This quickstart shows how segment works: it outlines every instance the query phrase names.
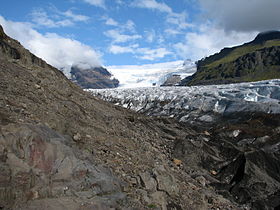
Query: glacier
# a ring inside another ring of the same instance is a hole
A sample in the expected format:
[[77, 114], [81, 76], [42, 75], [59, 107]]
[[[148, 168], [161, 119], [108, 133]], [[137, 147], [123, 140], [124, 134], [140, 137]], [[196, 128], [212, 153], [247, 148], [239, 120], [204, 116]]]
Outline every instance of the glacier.
[[182, 122], [215, 122], [215, 119], [220, 116], [224, 116], [236, 113], [250, 113], [254, 112], [259, 113], [265, 113], [276, 114], [280, 113], [280, 79], [256, 82], [221, 85], [198, 86], [184, 87], [154, 87], [132, 88], [103, 89], [99, 90], [91, 89], [87, 90], [92, 94], [102, 99], [113, 103], [117, 105], [143, 113], [147, 115], [156, 116], [163, 116], [175, 118]]
[[169, 76], [175, 75], [180, 75], [182, 79], [186, 77], [191, 75], [196, 72], [196, 66], [194, 62], [190, 60], [179, 60], [177, 61], [168, 62], [162, 63], [149, 64], [139, 65], [133, 65], [111, 66], [105, 66], [108, 70], [114, 77], [120, 81], [120, 88], [146, 87], [160, 86], [164, 83]]

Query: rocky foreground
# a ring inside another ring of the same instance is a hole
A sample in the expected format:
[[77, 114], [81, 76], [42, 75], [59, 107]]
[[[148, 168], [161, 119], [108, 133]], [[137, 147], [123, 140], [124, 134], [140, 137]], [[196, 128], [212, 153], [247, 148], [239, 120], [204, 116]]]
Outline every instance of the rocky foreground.
[[240, 204], [248, 204], [253, 209], [276, 209], [280, 207], [280, 178], [279, 174], [280, 164], [280, 80], [270, 80], [261, 82], [224, 85], [181, 87], [142, 88], [132, 89], [96, 90], [89, 90], [92, 94], [117, 105], [125, 107], [150, 116], [162, 116], [177, 120], [186, 127], [190, 127], [196, 131], [182, 138], [175, 138], [171, 154], [183, 162], [185, 172], [193, 177], [204, 180], [206, 185], [213, 186], [218, 193]]
[[265, 113], [241, 113], [217, 122], [217, 124], [203, 127], [180, 123], [176, 120], [164, 117], [151, 117], [110, 104], [99, 99], [84, 91], [70, 81], [59, 71], [26, 50], [16, 41], [7, 36], [0, 27], [0, 202], [0, 209], [40, 209], [45, 210], [74, 209], [234, 209], [278, 209], [280, 204], [279, 197], [279, 116]]
[[[203, 168], [190, 159], [186, 162], [182, 159], [180, 154], [176, 152], [179, 141], [194, 146], [189, 137], [200, 142], [202, 137], [209, 135], [196, 130], [179, 124], [175, 120], [162, 118], [151, 118], [110, 104], [94, 97], [81, 89], [65, 77], [61, 72], [23, 48], [20, 43], [7, 36], [0, 26], [0, 181], [0, 209], [64, 209], [194, 209], [238, 209], [246, 207], [229, 200], [216, 193], [209, 180], [215, 179], [215, 175], [209, 170]], [[194, 165], [192, 174], [189, 170], [190, 163]]]

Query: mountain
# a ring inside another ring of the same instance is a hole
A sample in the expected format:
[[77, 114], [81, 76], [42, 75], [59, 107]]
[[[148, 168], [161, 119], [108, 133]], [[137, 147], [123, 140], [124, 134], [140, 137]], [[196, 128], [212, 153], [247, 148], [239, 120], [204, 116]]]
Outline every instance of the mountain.
[[118, 79], [112, 78], [113, 76], [106, 68], [102, 67], [89, 67], [81, 65], [76, 65], [71, 67], [71, 71], [70, 72], [71, 76], [71, 80], [78, 84], [80, 86], [85, 89], [92, 88], [92, 89], [113, 88], [118, 87], [119, 83]]
[[230, 48], [223, 48], [220, 52], [213, 55], [197, 61], [197, 72], [193, 75], [182, 80], [181, 85], [201, 85], [220, 84], [235, 83], [257, 81], [269, 79], [280, 78], [280, 31], [269, 31], [258, 34], [256, 38], [252, 41], [243, 45]]
[[[22, 47], [20, 43], [6, 35], [0, 26], [0, 181], [0, 209], [20, 209], [24, 210], [37, 209], [45, 210], [114, 209], [240, 209], [244, 207], [216, 193], [212, 186], [208, 185], [208, 180], [213, 179], [211, 173], [200, 166], [195, 159], [181, 160], [174, 149], [181, 149], [187, 153], [192, 151], [184, 148], [188, 143], [190, 149], [195, 146], [185, 137], [191, 137], [197, 141], [207, 135], [189, 126], [182, 125], [175, 120], [166, 118], [153, 118], [109, 104], [91, 95], [66, 78], [62, 72], [51, 66]], [[187, 143], [184, 147], [180, 144]], [[195, 167], [189, 168], [189, 164]]]

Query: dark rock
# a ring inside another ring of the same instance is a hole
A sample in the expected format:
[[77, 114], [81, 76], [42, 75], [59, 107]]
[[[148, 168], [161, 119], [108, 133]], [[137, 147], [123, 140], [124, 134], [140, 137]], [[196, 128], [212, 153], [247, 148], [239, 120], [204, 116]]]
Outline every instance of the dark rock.
[[261, 44], [269, 40], [278, 39], [280, 39], [280, 31], [264, 31], [266, 32], [259, 33], [255, 39], [251, 42], [250, 43], [250, 44], [254, 43], [255, 44]]
[[[67, 141], [63, 136], [43, 125], [35, 125], [25, 124], [21, 125], [15, 124], [11, 124], [2, 128], [2, 134], [0, 137], [0, 148], [4, 148], [8, 151], [7, 158], [1, 165], [2, 169], [0, 175], [1, 206], [11, 202], [18, 203], [25, 201], [39, 199], [43, 199], [47, 197], [70, 196], [75, 196], [81, 203], [85, 198], [89, 198], [97, 195], [106, 195], [107, 204], [113, 204], [117, 200], [126, 197], [121, 192], [121, 182], [108, 171], [100, 166], [96, 166], [93, 159], [89, 157], [85, 160], [79, 159], [78, 150], [74, 151], [67, 145]], [[102, 201], [102, 196], [100, 196], [98, 202]]]
[[166, 81], [160, 86], [174, 86], [180, 83], [181, 79], [180, 75], [171, 75], [171, 76], [166, 79]]
[[85, 69], [82, 68], [78, 66], [72, 66], [71, 69], [71, 79], [84, 89], [88, 89], [90, 88], [94, 89], [107, 88], [113, 88], [118, 87], [119, 83], [118, 79], [113, 78], [112, 80], [112, 76], [111, 73], [107, 71], [108, 70], [102, 67], [96, 67]]

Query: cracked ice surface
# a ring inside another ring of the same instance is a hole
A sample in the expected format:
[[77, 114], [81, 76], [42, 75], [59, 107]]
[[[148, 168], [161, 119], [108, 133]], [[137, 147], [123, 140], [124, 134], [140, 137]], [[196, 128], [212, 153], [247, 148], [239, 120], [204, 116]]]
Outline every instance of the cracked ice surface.
[[231, 114], [237, 112], [254, 112], [275, 113], [280, 113], [280, 80], [268, 80], [251, 83], [245, 83], [222, 85], [201, 86], [183, 87], [161, 87], [139, 88], [118, 89], [88, 90], [94, 95], [102, 99], [124, 107], [130, 109], [150, 115], [175, 117], [181, 121], [186, 121], [192, 119], [209, 122], [213, 121], [216, 114], [223, 114], [221, 115]]

